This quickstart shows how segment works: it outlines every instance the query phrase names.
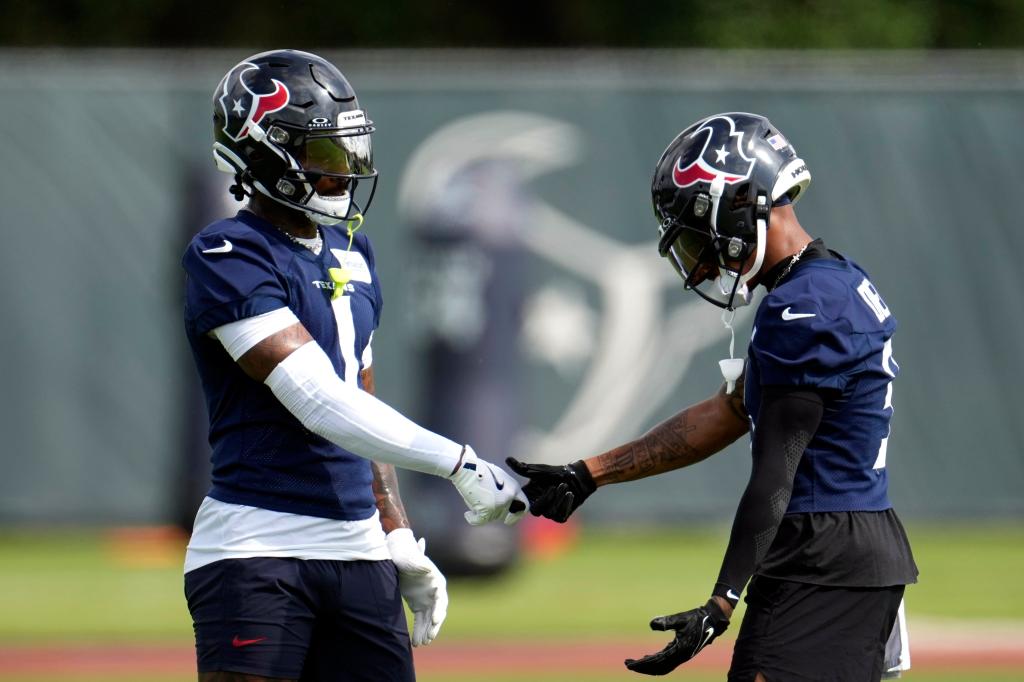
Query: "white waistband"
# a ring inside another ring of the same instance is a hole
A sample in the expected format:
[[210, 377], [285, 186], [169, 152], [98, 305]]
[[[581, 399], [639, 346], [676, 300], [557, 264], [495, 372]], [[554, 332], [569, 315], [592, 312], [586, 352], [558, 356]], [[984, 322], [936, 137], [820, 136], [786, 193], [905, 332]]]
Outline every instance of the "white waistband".
[[349, 561], [391, 559], [377, 512], [366, 520], [346, 521], [278, 512], [255, 507], [226, 503], [207, 497], [200, 506], [186, 553], [184, 569], [186, 573], [219, 560], [258, 557], [282, 557]]

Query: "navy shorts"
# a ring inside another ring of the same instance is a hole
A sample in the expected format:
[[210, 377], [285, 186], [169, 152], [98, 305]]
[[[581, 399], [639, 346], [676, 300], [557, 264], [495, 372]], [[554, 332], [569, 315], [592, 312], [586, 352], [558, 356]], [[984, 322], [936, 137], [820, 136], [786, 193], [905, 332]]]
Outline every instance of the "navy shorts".
[[733, 682], [753, 682], [759, 671], [768, 682], [877, 682], [883, 674], [885, 646], [896, 618], [905, 586], [866, 588], [822, 586], [755, 576], [749, 586], [746, 599], [747, 609], [736, 641], [728, 681]]
[[199, 672], [229, 671], [269, 677], [313, 681], [415, 681], [411, 648], [395, 565], [390, 561], [337, 561], [282, 558], [223, 559], [185, 574], [185, 592], [194, 627]]

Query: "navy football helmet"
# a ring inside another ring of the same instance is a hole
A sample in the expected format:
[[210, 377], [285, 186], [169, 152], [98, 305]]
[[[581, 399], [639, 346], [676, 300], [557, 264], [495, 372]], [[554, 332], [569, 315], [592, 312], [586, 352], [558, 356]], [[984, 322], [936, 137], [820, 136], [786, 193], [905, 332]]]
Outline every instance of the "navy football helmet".
[[[684, 280], [685, 286], [716, 305], [730, 310], [750, 302], [750, 293], [747, 284], [759, 271], [763, 263], [766, 235], [772, 206], [783, 201], [796, 202], [812, 181], [809, 171], [786, 138], [764, 117], [748, 113], [723, 113], [704, 118], [685, 129], [670, 143], [657, 164], [652, 182], [652, 201], [660, 232], [659, 252], [668, 259]], [[753, 257], [750, 268], [744, 273], [744, 266]]]
[[[234, 174], [236, 184], [231, 188], [237, 199], [255, 190], [282, 204], [306, 213], [315, 222], [331, 226], [367, 212], [376, 187], [377, 173], [373, 165], [370, 135], [375, 129], [359, 105], [354, 91], [338, 68], [314, 54], [292, 50], [276, 50], [253, 55], [230, 69], [213, 94], [214, 124], [213, 156], [219, 170]], [[337, 179], [329, 192], [317, 193], [317, 184], [324, 176]]]

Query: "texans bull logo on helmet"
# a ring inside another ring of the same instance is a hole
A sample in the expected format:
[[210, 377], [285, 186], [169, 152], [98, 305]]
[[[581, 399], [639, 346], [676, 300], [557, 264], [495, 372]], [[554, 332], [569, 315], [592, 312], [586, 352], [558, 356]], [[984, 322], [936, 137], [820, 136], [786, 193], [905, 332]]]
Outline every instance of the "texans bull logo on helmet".
[[756, 162], [756, 158], [747, 157], [743, 150], [744, 132], [737, 132], [734, 121], [727, 116], [716, 116], [701, 122], [686, 139], [693, 139], [702, 135], [707, 136], [703, 146], [688, 145], [687, 150], [677, 161], [672, 174], [674, 184], [682, 189], [698, 182], [711, 182], [717, 176], [722, 176], [726, 184], [733, 184], [749, 178]]
[[248, 136], [253, 125], [258, 125], [266, 115], [282, 109], [288, 104], [290, 96], [288, 89], [281, 81], [268, 77], [257, 65], [244, 61], [228, 72], [221, 85], [222, 94], [219, 100], [225, 119], [224, 133], [237, 142]]

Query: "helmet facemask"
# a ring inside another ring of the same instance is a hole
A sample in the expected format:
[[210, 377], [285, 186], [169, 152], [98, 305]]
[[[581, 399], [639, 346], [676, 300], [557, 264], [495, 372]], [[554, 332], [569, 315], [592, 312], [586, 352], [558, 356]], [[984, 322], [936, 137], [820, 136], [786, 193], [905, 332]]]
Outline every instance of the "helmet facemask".
[[[746, 195], [749, 184], [732, 195], [732, 205], [726, 207], [725, 180], [720, 176], [711, 181], [708, 193], [696, 192], [679, 216], [663, 218], [660, 229], [659, 253], [667, 258], [683, 279], [685, 288], [697, 292], [701, 297], [718, 306], [731, 310], [749, 304], [751, 297], [749, 282], [757, 275], [763, 263], [769, 210], [767, 196], [762, 192], [751, 202]], [[748, 269], [744, 270], [752, 255], [754, 260]]]
[[[311, 131], [279, 123], [271, 125], [268, 131], [254, 125], [248, 133], [263, 149], [251, 154], [248, 172], [239, 179], [247, 182], [257, 191], [282, 204], [303, 212], [317, 224], [334, 225], [354, 218], [367, 210], [375, 193], [377, 173], [373, 166], [370, 133], [375, 129], [360, 111], [347, 112], [359, 124], [348, 127]], [[329, 190], [317, 190], [324, 178], [333, 178], [337, 180]], [[220, 165], [219, 153], [223, 154], [223, 145], [214, 144], [214, 155]]]
[[[315, 222], [332, 226], [366, 212], [375, 192], [377, 173], [373, 166], [370, 133], [375, 129], [361, 111], [350, 111], [345, 116], [349, 125], [345, 127], [311, 131], [281, 124], [272, 125], [264, 141], [283, 157], [287, 165], [272, 186], [273, 192], [267, 192], [268, 187], [256, 188], [280, 202], [303, 211]], [[334, 179], [325, 188], [324, 179]]]

